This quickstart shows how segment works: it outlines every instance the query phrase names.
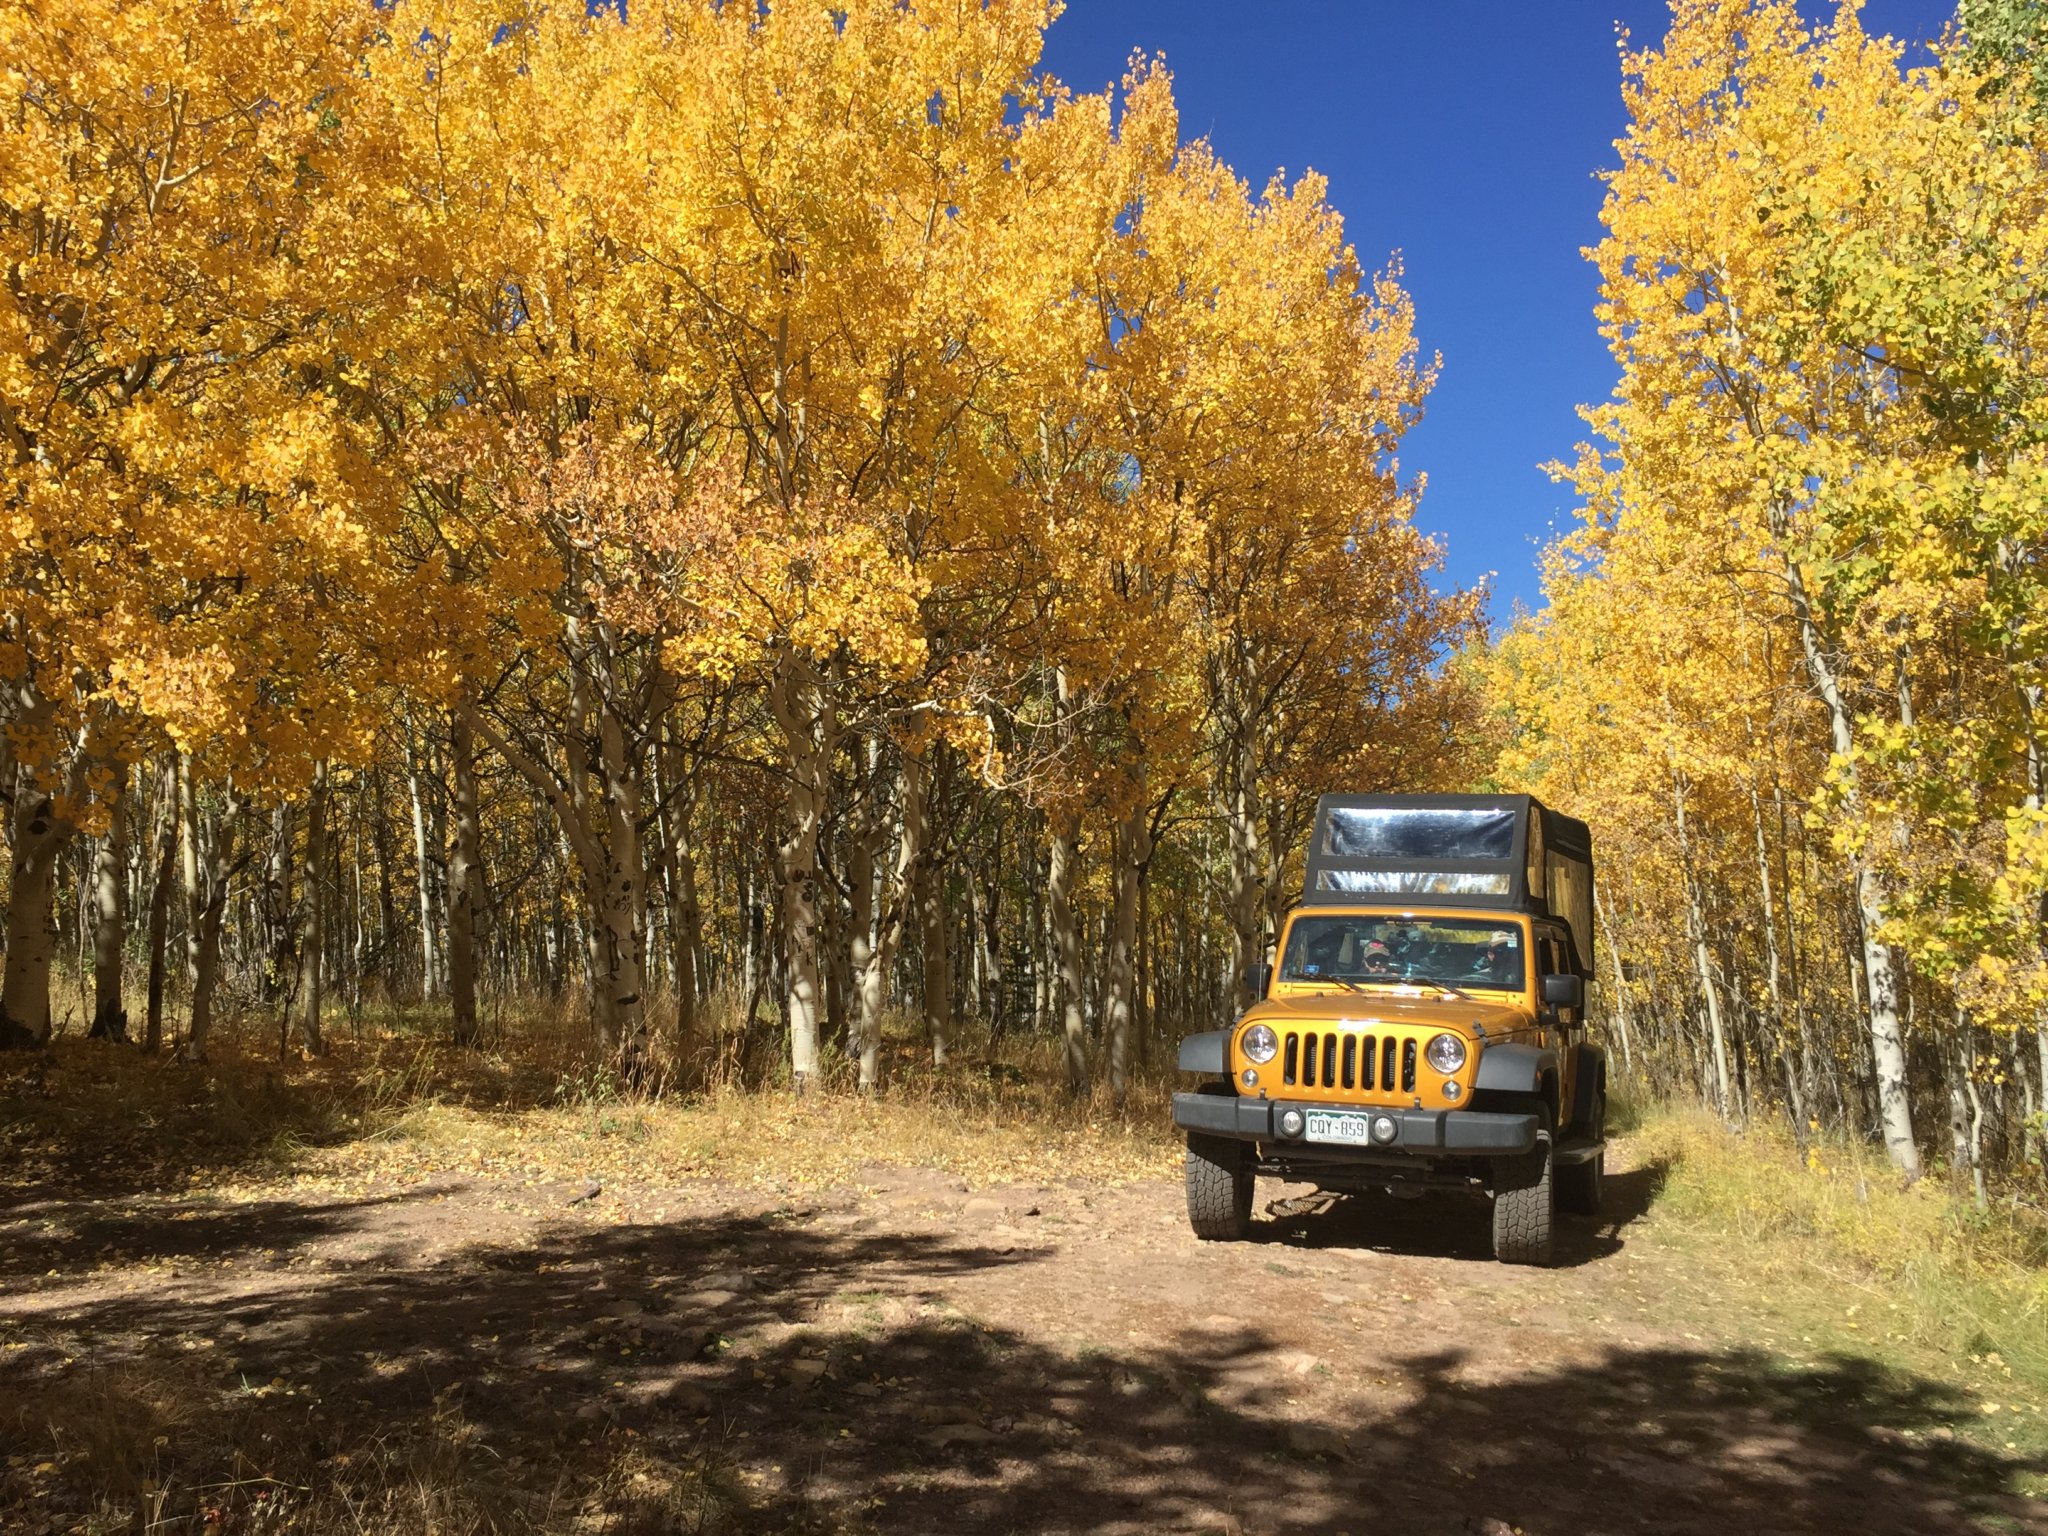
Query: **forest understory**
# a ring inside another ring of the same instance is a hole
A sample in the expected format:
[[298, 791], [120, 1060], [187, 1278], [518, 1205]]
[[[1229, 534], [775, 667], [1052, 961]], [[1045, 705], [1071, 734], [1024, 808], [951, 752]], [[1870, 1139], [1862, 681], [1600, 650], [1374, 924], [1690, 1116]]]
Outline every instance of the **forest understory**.
[[1048, 1090], [1050, 1039], [968, 1037], [940, 1075], [900, 1019], [884, 1094], [727, 1088], [658, 1097], [621, 1095], [550, 1019], [465, 1052], [445, 1045], [445, 1021], [389, 1018], [331, 1032], [325, 1059], [280, 1065], [274, 1042], [229, 1031], [203, 1067], [73, 1038], [4, 1062], [0, 1526], [30, 1534], [122, 1531], [1439, 1531], [1448, 1532], [2048, 1530], [2048, 1357], [2031, 1225], [1891, 1175], [1877, 1149], [1828, 1148], [1801, 1165], [1790, 1145], [1664, 1106], [1630, 1111], [1602, 1217], [1568, 1224], [1552, 1270], [1494, 1265], [1481, 1200], [1326, 1199], [1263, 1182], [1255, 1241], [1202, 1245], [1187, 1233], [1162, 1073], [1146, 1074], [1120, 1114]]

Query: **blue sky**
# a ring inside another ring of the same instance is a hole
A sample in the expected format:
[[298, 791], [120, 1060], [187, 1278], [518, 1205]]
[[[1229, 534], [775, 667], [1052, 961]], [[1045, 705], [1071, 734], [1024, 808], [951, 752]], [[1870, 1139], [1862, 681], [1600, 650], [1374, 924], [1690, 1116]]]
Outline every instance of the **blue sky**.
[[[1443, 375], [1402, 455], [1404, 472], [1428, 475], [1420, 522], [1447, 542], [1446, 578], [1465, 586], [1494, 571], [1494, 620], [1540, 599], [1534, 562], [1540, 542], [1570, 521], [1571, 499], [1535, 466], [1568, 455], [1583, 434], [1574, 407], [1611, 391], [1616, 371], [1593, 327], [1594, 276], [1579, 251], [1599, 238], [1597, 169], [1611, 163], [1622, 124], [1616, 22], [1640, 41], [1661, 39], [1668, 10], [1658, 0], [1072, 0], [1048, 36], [1045, 67], [1078, 90], [1096, 90], [1117, 79], [1133, 48], [1166, 53], [1187, 137], [1206, 136], [1255, 189], [1277, 168], [1322, 171], [1361, 260], [1371, 269], [1400, 251], [1424, 349], [1442, 353]], [[1953, 0], [1868, 0], [1865, 28], [1914, 41], [1938, 36], [1953, 12]]]

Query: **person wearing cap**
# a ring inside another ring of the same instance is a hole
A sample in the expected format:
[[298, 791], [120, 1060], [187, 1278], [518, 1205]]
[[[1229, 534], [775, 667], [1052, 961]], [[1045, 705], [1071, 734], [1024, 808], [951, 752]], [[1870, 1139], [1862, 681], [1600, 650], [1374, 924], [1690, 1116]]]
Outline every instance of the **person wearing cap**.
[[1394, 957], [1388, 945], [1380, 939], [1375, 938], [1367, 941], [1363, 948], [1361, 962], [1364, 973], [1368, 976], [1387, 976], [1393, 973], [1395, 966]]
[[1514, 980], [1516, 936], [1511, 930], [1494, 930], [1489, 936], [1485, 947], [1474, 961], [1472, 967], [1473, 977], [1498, 985], [1512, 985]]

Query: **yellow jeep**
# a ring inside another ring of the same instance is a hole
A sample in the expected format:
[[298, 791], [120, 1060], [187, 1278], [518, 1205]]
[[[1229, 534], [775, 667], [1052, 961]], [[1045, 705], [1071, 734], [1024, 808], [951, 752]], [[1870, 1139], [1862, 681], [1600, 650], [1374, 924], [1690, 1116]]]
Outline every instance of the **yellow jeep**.
[[1326, 796], [1318, 803], [1303, 900], [1279, 935], [1277, 968], [1258, 967], [1253, 1003], [1233, 1028], [1184, 1039], [1177, 1065], [1208, 1080], [1174, 1098], [1174, 1122], [1187, 1133], [1186, 1193], [1190, 1225], [1205, 1240], [1248, 1236], [1258, 1174], [1333, 1190], [1444, 1188], [1491, 1190], [1495, 1257], [1510, 1263], [1548, 1263], [1556, 1211], [1597, 1212], [1604, 1169], [1605, 1054], [1585, 1038], [1586, 989], [1593, 976], [1591, 846], [1587, 827], [1524, 796]]

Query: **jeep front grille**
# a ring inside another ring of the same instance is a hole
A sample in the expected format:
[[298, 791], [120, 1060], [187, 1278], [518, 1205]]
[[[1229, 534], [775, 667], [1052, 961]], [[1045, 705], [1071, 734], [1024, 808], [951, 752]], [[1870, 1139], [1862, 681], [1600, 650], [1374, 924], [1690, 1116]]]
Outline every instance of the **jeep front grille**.
[[1417, 1072], [1417, 1040], [1393, 1034], [1379, 1035], [1334, 1031], [1290, 1031], [1284, 1035], [1282, 1059], [1284, 1085], [1360, 1094], [1405, 1095], [1414, 1091]]

